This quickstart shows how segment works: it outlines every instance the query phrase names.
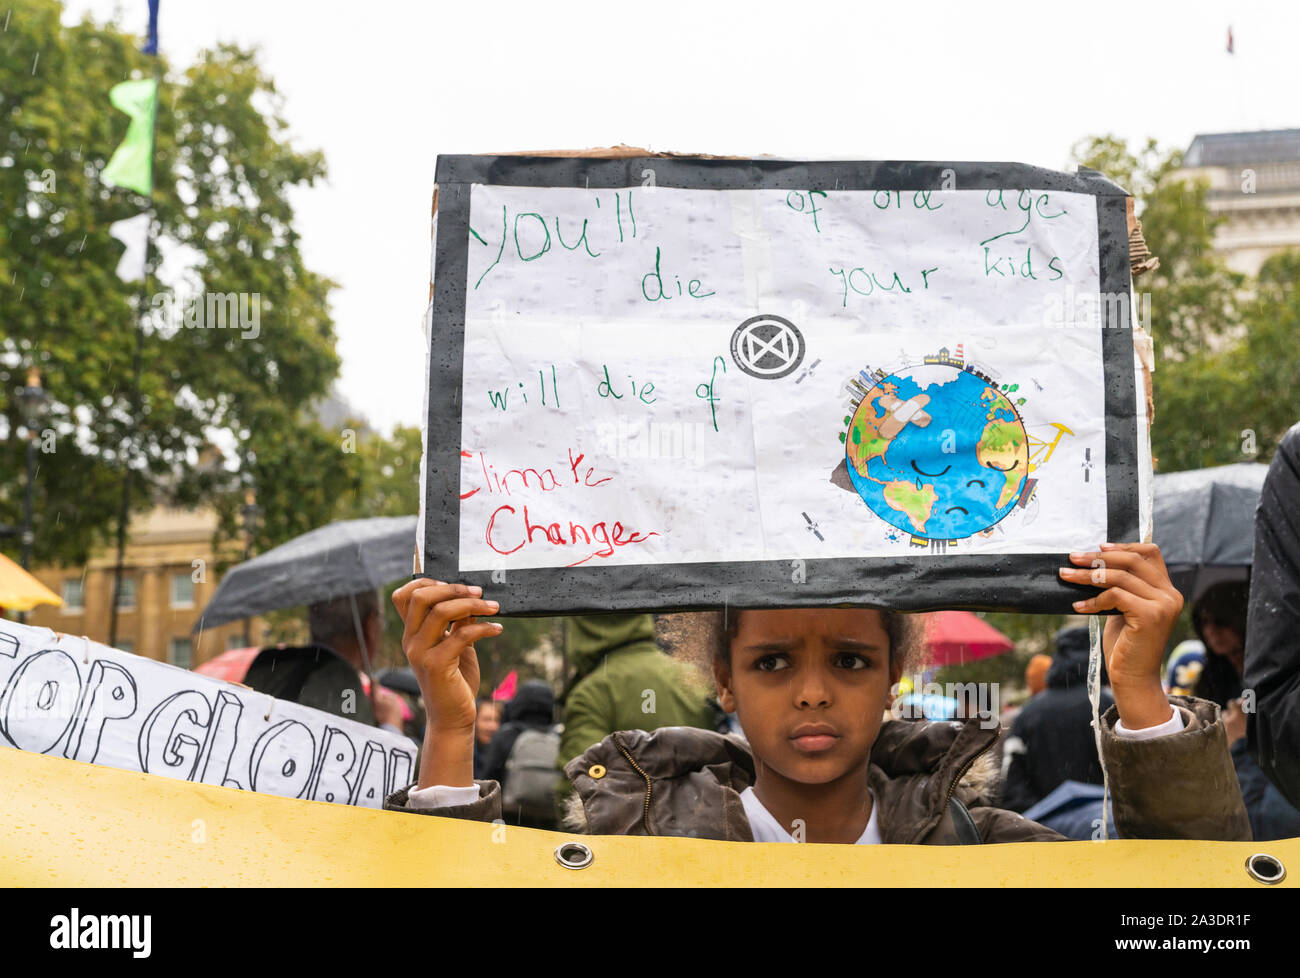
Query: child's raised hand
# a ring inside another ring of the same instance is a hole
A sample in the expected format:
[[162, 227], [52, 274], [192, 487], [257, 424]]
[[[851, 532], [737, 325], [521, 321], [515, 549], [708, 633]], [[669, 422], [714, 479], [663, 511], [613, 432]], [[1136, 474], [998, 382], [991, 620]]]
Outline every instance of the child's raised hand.
[[1160, 669], [1168, 639], [1184, 603], [1181, 594], [1174, 588], [1157, 545], [1140, 543], [1118, 544], [1105, 543], [1098, 552], [1071, 553], [1070, 560], [1079, 567], [1060, 569], [1063, 580], [1104, 588], [1100, 594], [1074, 603], [1075, 610], [1084, 615], [1115, 609], [1121, 613], [1108, 618], [1103, 634], [1103, 650], [1116, 706], [1126, 728], [1135, 729], [1159, 725], [1171, 718], [1171, 709], [1160, 682]]
[[[470, 784], [474, 782], [459, 769], [467, 765], [472, 774], [472, 747], [480, 673], [473, 642], [501, 633], [500, 624], [476, 622], [475, 617], [494, 614], [499, 610], [498, 602], [482, 600], [480, 587], [417, 579], [394, 591], [393, 602], [405, 624], [402, 647], [418, 681], [428, 713], [425, 757], [421, 765], [420, 786]], [[468, 747], [468, 758], [462, 758], [463, 747]]]

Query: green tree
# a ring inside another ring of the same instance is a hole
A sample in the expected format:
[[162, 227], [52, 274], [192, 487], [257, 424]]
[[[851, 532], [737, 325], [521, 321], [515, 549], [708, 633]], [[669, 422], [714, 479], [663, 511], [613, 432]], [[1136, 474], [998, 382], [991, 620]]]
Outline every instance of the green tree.
[[1223, 220], [1212, 215], [1206, 203], [1207, 185], [1202, 181], [1190, 181], [1182, 172], [1182, 151], [1161, 149], [1153, 138], [1133, 152], [1124, 141], [1112, 136], [1093, 136], [1077, 142], [1071, 153], [1075, 162], [1102, 172], [1134, 195], [1136, 214], [1142, 223], [1144, 236], [1151, 253], [1159, 258], [1159, 268], [1140, 277], [1135, 284], [1137, 291], [1151, 293], [1151, 324], [1149, 328], [1156, 340], [1156, 349], [1161, 361], [1180, 360], [1206, 352], [1236, 332], [1238, 326], [1237, 301], [1244, 277], [1230, 270], [1213, 248], [1214, 232]]
[[1270, 462], [1285, 431], [1300, 421], [1300, 389], [1296, 388], [1300, 372], [1300, 297], [1295, 284], [1300, 281], [1300, 252], [1294, 249], [1270, 256], [1260, 268], [1252, 295], [1242, 309], [1243, 335], [1225, 356], [1221, 372], [1222, 383], [1232, 383], [1233, 403], [1223, 405], [1224, 415], [1219, 423], [1238, 439], [1238, 447], [1244, 455], [1253, 444], [1260, 461]]
[[376, 434], [360, 437], [356, 449], [359, 458], [360, 472], [357, 490], [349, 499], [340, 515], [346, 518], [413, 515], [419, 512], [419, 482], [422, 459], [421, 429], [417, 427], [396, 426], [387, 438]]
[[1151, 139], [1134, 151], [1115, 136], [1093, 136], [1076, 143], [1072, 155], [1076, 161], [1106, 174], [1132, 193], [1148, 247], [1160, 262], [1159, 268], [1140, 277], [1135, 284], [1137, 292], [1150, 294], [1150, 324], [1157, 358], [1153, 381], [1152, 449], [1159, 471], [1177, 471], [1242, 461], [1240, 430], [1235, 418], [1242, 386], [1250, 378], [1230, 375], [1225, 355], [1242, 336], [1241, 301], [1246, 282], [1243, 276], [1230, 270], [1213, 246], [1214, 234], [1222, 219], [1212, 215], [1206, 202], [1207, 185], [1189, 180], [1180, 171], [1183, 156], [1179, 150], [1163, 150]]
[[[263, 515], [254, 547], [259, 550], [327, 521], [341, 497], [359, 488], [360, 463], [339, 450], [338, 440], [303, 414], [302, 406], [325, 391], [339, 366], [327, 301], [332, 284], [304, 266], [288, 198], [290, 187], [311, 185], [325, 174], [321, 154], [291, 149], [273, 81], [260, 69], [254, 54], [226, 44], [201, 54], [194, 65], [174, 71], [163, 61], [155, 150], [152, 267], [165, 255], [189, 258], [184, 282], [123, 284], [114, 274], [123, 246], [109, 236], [109, 224], [147, 209], [148, 201], [102, 183], [99, 174], [126, 131], [127, 118], [109, 105], [108, 91], [120, 81], [153, 73], [154, 60], [138, 52], [138, 39], [88, 18], [64, 28], [57, 0], [14, 0], [0, 42], [0, 295], [0, 394], [9, 437], [0, 444], [0, 469], [22, 471], [14, 392], [31, 363], [40, 367], [53, 404], [46, 426], [56, 433], [56, 451], [41, 455], [35, 560], [77, 563], [112, 537], [126, 458], [136, 468], [134, 509], [164, 498], [185, 506], [201, 500], [218, 505], [225, 535], [234, 534], [244, 486], [255, 486]], [[258, 329], [200, 328], [157, 314], [209, 293], [242, 293], [258, 313]], [[146, 319], [138, 412], [128, 392], [141, 313]], [[18, 522], [21, 485], [7, 479], [0, 491], [0, 522]], [[214, 444], [221, 446], [225, 461], [201, 466]]]

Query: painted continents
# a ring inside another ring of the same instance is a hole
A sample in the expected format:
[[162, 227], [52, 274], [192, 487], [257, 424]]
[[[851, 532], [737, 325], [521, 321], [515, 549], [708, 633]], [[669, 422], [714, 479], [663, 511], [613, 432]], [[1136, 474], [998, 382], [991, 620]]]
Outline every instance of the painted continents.
[[845, 443], [849, 476], [857, 492], [875, 514], [893, 526], [926, 538], [956, 540], [990, 529], [1011, 511], [1025, 490], [1028, 473], [1028, 443], [1023, 424], [1013, 404], [996, 387], [975, 374], [951, 365], [928, 364], [911, 367], [880, 378], [859, 404], [850, 421]]

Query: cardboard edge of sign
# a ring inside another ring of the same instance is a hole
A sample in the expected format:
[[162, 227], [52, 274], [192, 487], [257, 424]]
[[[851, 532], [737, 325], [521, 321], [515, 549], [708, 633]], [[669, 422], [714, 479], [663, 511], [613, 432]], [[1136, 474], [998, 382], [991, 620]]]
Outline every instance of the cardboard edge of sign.
[[[509, 575], [529, 594], [567, 592], [569, 597], [534, 607], [527, 600], [512, 608], [503, 602], [501, 615], [518, 617], [640, 611], [664, 613], [769, 607], [871, 607], [916, 612], [950, 609], [1070, 614], [1073, 602], [1096, 593], [1095, 589], [1060, 581], [1055, 569], [1069, 564], [1066, 554], [955, 555], [944, 558], [944, 598], [927, 600], [924, 566], [906, 558], [799, 560], [796, 574], [788, 561], [693, 563], [509, 570]], [[1135, 278], [1160, 266], [1147, 249], [1131, 194], [1098, 171], [1081, 166], [1074, 175], [1016, 163], [888, 161], [801, 161], [770, 156], [750, 157], [662, 152], [619, 144], [580, 150], [536, 150], [438, 157], [431, 203], [431, 247], [436, 266], [440, 187], [450, 184], [492, 183], [541, 187], [566, 185], [553, 181], [557, 169], [573, 175], [586, 162], [585, 184], [623, 186], [634, 160], [665, 161], [670, 169], [656, 176], [656, 186], [675, 187], [678, 166], [725, 167], [743, 163], [776, 180], [770, 186], [809, 186], [806, 167], [855, 169], [858, 184], [866, 167], [869, 182], [882, 172], [893, 176], [878, 189], [912, 189], [924, 173], [933, 177], [949, 168], [966, 175], [962, 185], [978, 190], [1017, 185], [1087, 194], [1097, 198], [1101, 291], [1131, 291]], [[1103, 330], [1103, 361], [1120, 370], [1117, 384], [1106, 383], [1107, 418], [1132, 420], [1134, 449], [1122, 465], [1112, 466], [1114, 443], [1108, 422], [1108, 468], [1126, 470], [1123, 488], [1116, 490], [1108, 472], [1109, 540], [1138, 540], [1150, 542], [1150, 500], [1138, 498], [1137, 439], [1148, 441], [1153, 415], [1151, 336], [1131, 320]], [[412, 578], [425, 577], [432, 537], [458, 540], [459, 527], [446, 518], [435, 528], [429, 520], [435, 488], [430, 484], [420, 498], [420, 523], [424, 537], [413, 546]], [[819, 565], [848, 565], [871, 578], [850, 597], [839, 587], [828, 590], [807, 584]], [[442, 575], [501, 593], [495, 571], [481, 570]], [[1147, 431], [1136, 432], [1136, 389], [1122, 390], [1137, 377], [1128, 364], [1141, 368]], [[428, 309], [430, 354], [437, 294], [435, 276], [430, 276]], [[734, 577], [739, 566], [746, 568], [737, 587], [721, 588], [715, 582]], [[989, 600], [988, 594], [1013, 594], [1014, 601]], [[970, 572], [953, 581], [952, 569], [964, 566]], [[1129, 516], [1116, 521], [1117, 498]], [[1112, 260], [1121, 249], [1129, 261]], [[428, 432], [432, 408], [422, 421]], [[1007, 171], [1022, 179], [1008, 183]], [[599, 593], [600, 603], [583, 597]]]

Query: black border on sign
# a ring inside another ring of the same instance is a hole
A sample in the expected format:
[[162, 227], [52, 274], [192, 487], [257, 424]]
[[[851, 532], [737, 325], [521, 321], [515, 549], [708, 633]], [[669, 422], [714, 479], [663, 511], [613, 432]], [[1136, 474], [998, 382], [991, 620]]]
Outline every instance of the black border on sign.
[[[461, 395], [471, 184], [609, 189], [642, 186], [644, 170], [653, 170], [655, 187], [694, 189], [938, 190], [947, 177], [961, 190], [1029, 189], [1090, 194], [1097, 202], [1100, 290], [1108, 294], [1130, 294], [1126, 192], [1093, 170], [1067, 174], [1015, 163], [941, 162], [822, 162], [642, 157], [615, 159], [454, 155], [437, 158], [438, 222], [434, 292], [430, 314], [424, 556], [424, 577], [478, 585], [501, 601], [503, 615], [524, 615], [717, 608], [857, 605], [915, 611], [955, 608], [1071, 614], [1072, 602], [1097, 590], [1060, 581], [1057, 569], [1070, 564], [1065, 554], [952, 555], [943, 559], [896, 557], [804, 559], [803, 583], [795, 583], [790, 560], [582, 566], [570, 568], [508, 569], [505, 585], [492, 582], [492, 571], [459, 571]], [[1102, 341], [1105, 397], [1108, 540], [1122, 542], [1138, 540], [1138, 437], [1131, 319], [1114, 323], [1108, 303]]]

